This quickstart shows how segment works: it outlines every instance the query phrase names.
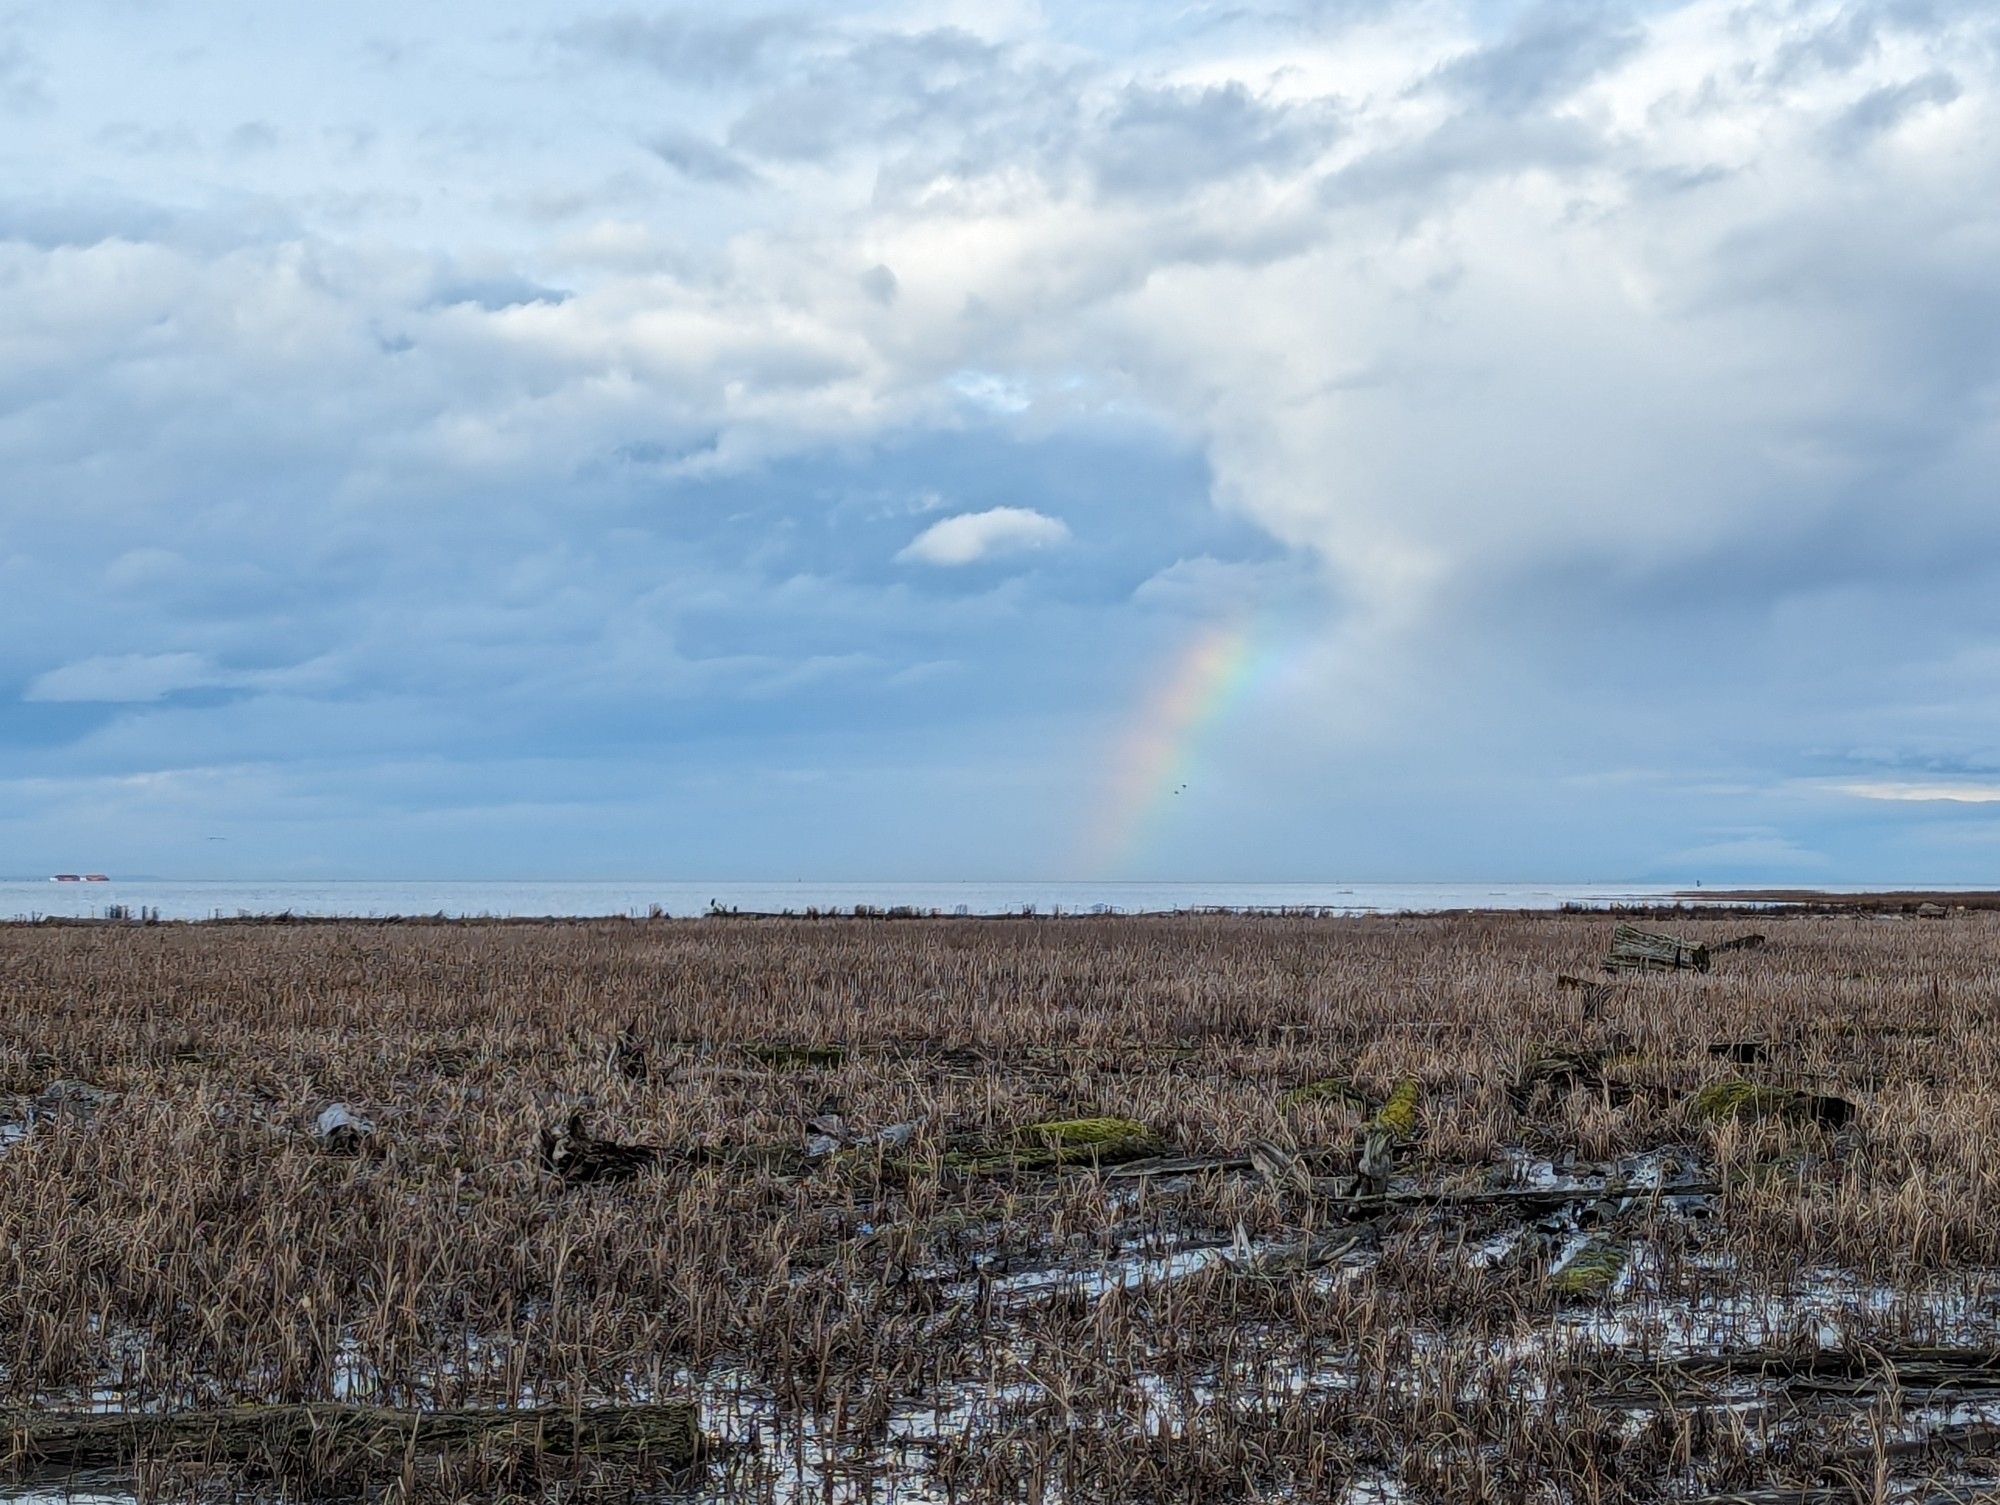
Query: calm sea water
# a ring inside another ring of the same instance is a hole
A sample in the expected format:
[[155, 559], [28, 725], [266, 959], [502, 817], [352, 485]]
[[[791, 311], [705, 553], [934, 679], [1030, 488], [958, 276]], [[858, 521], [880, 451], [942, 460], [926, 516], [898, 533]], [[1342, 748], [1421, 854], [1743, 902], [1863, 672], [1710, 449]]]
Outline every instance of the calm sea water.
[[645, 916], [655, 905], [671, 916], [699, 916], [714, 904], [749, 911], [909, 906], [951, 914], [1015, 914], [1030, 906], [1040, 913], [1155, 912], [1210, 907], [1237, 909], [1316, 908], [1353, 913], [1421, 911], [1470, 908], [1551, 909], [1566, 903], [1602, 904], [1671, 897], [1679, 890], [1671, 885], [1547, 884], [1309, 884], [1050, 882], [771, 883], [660, 881], [249, 881], [123, 880], [100, 883], [64, 883], [38, 880], [0, 880], [0, 918], [101, 917], [111, 905], [156, 908], [164, 919], [194, 919], [285, 913], [318, 916]]

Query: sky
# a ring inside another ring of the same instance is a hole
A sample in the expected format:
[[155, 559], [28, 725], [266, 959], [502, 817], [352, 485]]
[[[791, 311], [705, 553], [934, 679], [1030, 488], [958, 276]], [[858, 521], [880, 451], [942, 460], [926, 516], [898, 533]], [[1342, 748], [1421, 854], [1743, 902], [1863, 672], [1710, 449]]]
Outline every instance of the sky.
[[264, 0], [0, 0], [0, 871], [176, 876], [1968, 882], [2000, 878], [2000, 16], [1985, 0], [1381, 3], [1377, 0], [627, 5], [558, 0], [272, 6]]

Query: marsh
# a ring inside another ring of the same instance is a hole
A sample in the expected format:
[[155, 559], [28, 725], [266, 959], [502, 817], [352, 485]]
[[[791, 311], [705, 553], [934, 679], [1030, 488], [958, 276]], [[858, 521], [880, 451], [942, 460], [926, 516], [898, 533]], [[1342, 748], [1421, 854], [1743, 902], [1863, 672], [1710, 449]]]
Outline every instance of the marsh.
[[[219, 1485], [293, 1497], [479, 1498], [582, 1488], [619, 1497], [749, 1500], [1680, 1499], [1789, 1487], [1802, 1499], [1927, 1498], [1988, 1483], [1985, 1442], [1999, 1417], [2000, 1281], [2000, 916], [1972, 911], [1929, 922], [1853, 914], [1760, 916], [1764, 947], [1718, 955], [1712, 969], [1558, 988], [1558, 976], [1595, 973], [1612, 921], [1575, 913], [1388, 917], [13, 926], [0, 936], [0, 1390], [18, 1445], [11, 1478], [47, 1488], [51, 1469], [31, 1458], [37, 1420], [86, 1410], [175, 1414], [324, 1403], [422, 1413], [691, 1406], [707, 1446], [698, 1468], [632, 1451], [495, 1446], [319, 1458], [235, 1452], [139, 1459], [113, 1486], [205, 1498]], [[547, 1168], [541, 1135], [578, 1114], [596, 1138], [655, 1150], [622, 1179], [575, 1181]], [[337, 1101], [372, 1127], [360, 1149], [333, 1154], [313, 1125]], [[1844, 1122], [1781, 1110], [1791, 1094], [1851, 1104]], [[1741, 926], [1697, 916], [1680, 928], [1713, 941]]]

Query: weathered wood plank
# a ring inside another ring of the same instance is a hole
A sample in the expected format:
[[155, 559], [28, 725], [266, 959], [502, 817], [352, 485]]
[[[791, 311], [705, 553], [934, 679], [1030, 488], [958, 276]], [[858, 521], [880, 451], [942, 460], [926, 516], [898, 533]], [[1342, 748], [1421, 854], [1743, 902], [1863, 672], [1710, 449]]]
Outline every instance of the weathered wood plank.
[[1621, 921], [1614, 929], [1612, 948], [1603, 965], [1608, 972], [1667, 970], [1690, 970], [1705, 973], [1710, 969], [1710, 951], [1706, 945], [1661, 932], [1648, 931]]

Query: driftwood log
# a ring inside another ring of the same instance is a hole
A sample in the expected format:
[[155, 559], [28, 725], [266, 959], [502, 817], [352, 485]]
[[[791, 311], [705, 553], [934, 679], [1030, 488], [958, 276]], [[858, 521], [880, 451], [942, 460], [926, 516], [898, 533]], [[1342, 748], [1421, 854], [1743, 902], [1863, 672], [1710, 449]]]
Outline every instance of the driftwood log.
[[1612, 946], [1603, 966], [1608, 973], [1690, 970], [1706, 974], [1714, 956], [1739, 949], [1753, 949], [1765, 945], [1765, 936], [1757, 933], [1749, 933], [1716, 943], [1701, 943], [1663, 932], [1645, 930], [1621, 921], [1615, 926]]
[[[1302, 1180], [1285, 1179], [1284, 1184], [1345, 1203], [1354, 1212], [1414, 1208], [1503, 1208], [1530, 1215], [1575, 1203], [1642, 1199], [1717, 1196], [1726, 1189], [1715, 1180], [1686, 1180], [1659, 1185], [1629, 1182], [1600, 1182], [1571, 1186], [1478, 1188], [1474, 1189], [1416, 1188], [1375, 1192], [1357, 1190], [1351, 1178], [1312, 1177], [1294, 1160]], [[1105, 1179], [1127, 1179], [1204, 1174], [1256, 1173], [1268, 1181], [1273, 1177], [1256, 1164], [1258, 1156], [1154, 1157], [1106, 1169]]]
[[407, 1458], [483, 1450], [511, 1450], [543, 1458], [567, 1460], [613, 1456], [657, 1464], [666, 1472], [696, 1463], [704, 1450], [695, 1403], [683, 1400], [649, 1404], [564, 1408], [419, 1412], [336, 1403], [266, 1405], [155, 1414], [24, 1411], [0, 1412], [0, 1481], [21, 1483], [89, 1470], [132, 1468], [144, 1461], [261, 1469], [284, 1475], [331, 1478], [396, 1471]]
[[1621, 921], [1614, 930], [1612, 947], [1604, 963], [1606, 972], [1691, 970], [1705, 974], [1710, 967], [1711, 951], [1707, 945], [1662, 932], [1648, 931]]
[[1912, 1404], [1924, 1403], [1942, 1392], [2000, 1394], [2000, 1352], [1990, 1348], [1954, 1348], [1914, 1346], [1859, 1350], [1828, 1349], [1802, 1353], [1774, 1350], [1755, 1350], [1691, 1355], [1672, 1360], [1649, 1361], [1617, 1356], [1585, 1367], [1609, 1394], [1651, 1397], [1697, 1396], [1718, 1383], [1751, 1380], [1767, 1391], [1796, 1398], [1864, 1398], [1894, 1387]]

